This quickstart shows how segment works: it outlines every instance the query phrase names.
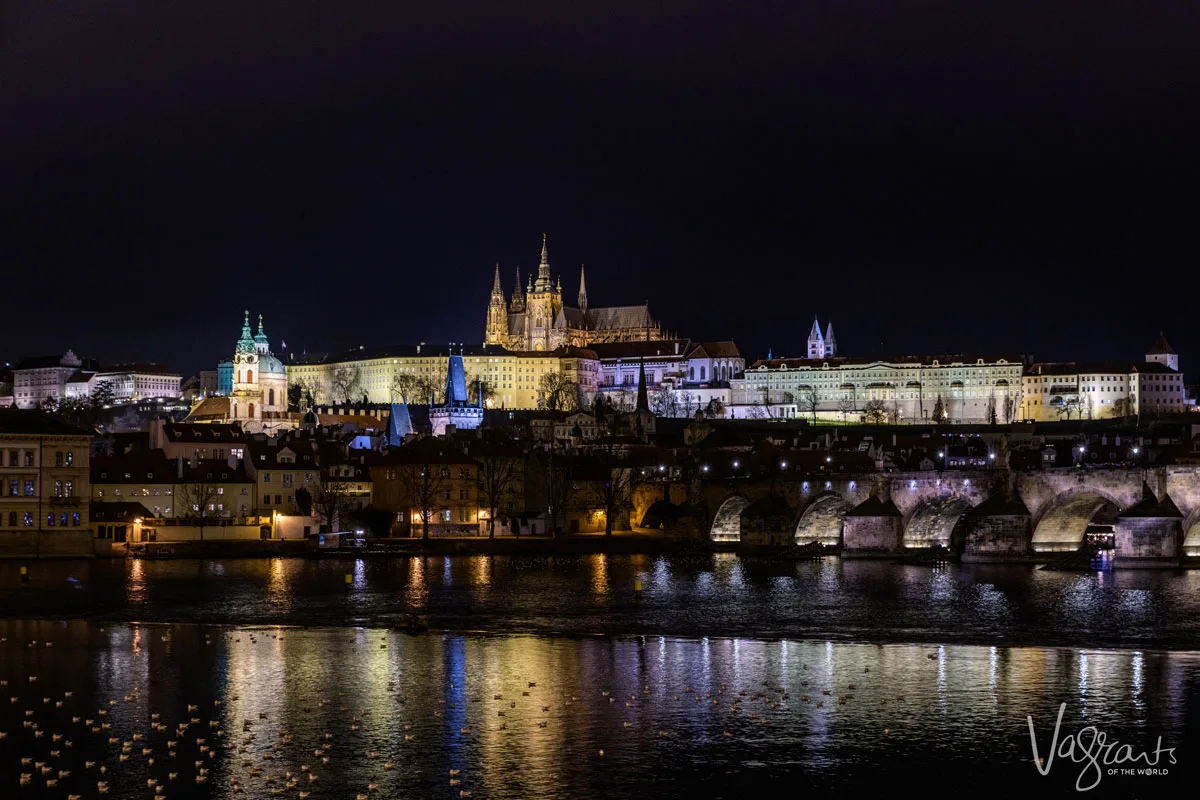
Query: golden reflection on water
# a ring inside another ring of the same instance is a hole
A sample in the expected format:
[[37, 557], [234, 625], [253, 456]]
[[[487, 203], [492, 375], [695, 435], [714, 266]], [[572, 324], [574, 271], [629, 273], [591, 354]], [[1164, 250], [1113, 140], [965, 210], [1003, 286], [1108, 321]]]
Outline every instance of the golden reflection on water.
[[[111, 736], [124, 741], [156, 712], [172, 730], [185, 717], [201, 720], [185, 736], [228, 740], [211, 767], [223, 777], [205, 796], [231, 798], [234, 778], [254, 797], [267, 789], [252, 765], [277, 773], [309, 765], [328, 797], [335, 786], [353, 795], [376, 782], [380, 797], [420, 796], [445, 789], [449, 769], [460, 769], [464, 787], [478, 797], [644, 796], [645, 781], [669, 773], [685, 780], [699, 764], [720, 771], [738, 768], [748, 746], [769, 769], [813, 773], [838, 766], [840, 754], [854, 748], [856, 769], [928, 752], [995, 765], [1021, 759], [1026, 714], [1045, 725], [1063, 701], [1069, 705], [1064, 725], [1097, 724], [1179, 740], [1186, 722], [1188, 688], [1200, 675], [1197, 654], [962, 646], [869, 645], [818, 641], [645, 637], [606, 640], [420, 635], [373, 628], [306, 629], [86, 624], [0, 620], [5, 635], [0, 672], [13, 692], [59, 697], [65, 687], [79, 694], [79, 713], [116, 699]], [[127, 773], [114, 769], [111, 797], [131, 796], [166, 764], [140, 764]], [[120, 745], [106, 749], [102, 738], [88, 744], [89, 758], [114, 761]], [[169, 767], [190, 783], [191, 752]], [[54, 649], [28, 647], [33, 639], [56, 639]], [[35, 691], [23, 677], [35, 673], [40, 677]]]
[[607, 596], [610, 591], [608, 579], [608, 556], [604, 554], [593, 554], [589, 559], [591, 570], [591, 589], [593, 594], [599, 597]]
[[126, 601], [130, 604], [140, 604], [146, 600], [147, 582], [145, 574], [145, 563], [142, 558], [129, 559], [128, 576], [126, 580]]

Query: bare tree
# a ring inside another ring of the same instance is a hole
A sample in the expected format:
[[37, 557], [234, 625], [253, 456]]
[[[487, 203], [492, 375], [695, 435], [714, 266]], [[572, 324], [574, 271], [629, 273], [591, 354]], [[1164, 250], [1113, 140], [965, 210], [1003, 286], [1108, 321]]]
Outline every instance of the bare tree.
[[560, 516], [566, 509], [572, 493], [574, 466], [574, 459], [570, 453], [562, 452], [552, 447], [538, 453], [538, 476], [547, 501], [547, 507], [550, 517], [550, 530], [555, 535], [560, 528], [559, 523]]
[[305, 376], [296, 380], [294, 384], [300, 386], [301, 396], [301, 404], [311, 406], [326, 400], [326, 389], [324, 383], [318, 378], [314, 376]]
[[605, 537], [611, 537], [615, 523], [622, 513], [628, 510], [632, 503], [632, 470], [619, 464], [606, 465], [606, 473], [601, 481], [588, 481], [589, 499], [593, 501], [593, 506], [602, 510], [605, 516]]
[[676, 391], [668, 387], [659, 390], [655, 390], [648, 393], [648, 399], [651, 411], [658, 417], [678, 417], [680, 413], [680, 401]]
[[998, 403], [995, 391], [993, 389], [989, 396], [987, 408], [987, 421], [989, 425], [996, 425], [998, 422]]
[[838, 400], [838, 409], [842, 416], [843, 422], [847, 421], [848, 415], [854, 411], [855, 404], [853, 399], [844, 396]]
[[1016, 415], [1016, 398], [1012, 392], [1006, 392], [1004, 396], [1003, 405], [1003, 415], [1006, 423], [1012, 423]]
[[579, 387], [577, 383], [569, 378], [567, 374], [560, 372], [552, 372], [542, 376], [539, 385], [539, 399], [546, 409], [560, 411], [573, 411], [579, 406]]
[[873, 399], [866, 402], [863, 407], [863, 422], [866, 424], [883, 424], [887, 419], [888, 413], [885, 401], [878, 399]]
[[407, 373], [394, 373], [389, 387], [389, 395], [392, 401], [406, 404], [415, 403], [422, 398], [419, 392], [420, 382], [417, 376]]
[[634, 394], [624, 389], [618, 389], [605, 393], [611, 405], [612, 410], [617, 413], [626, 413], [632, 411], [637, 402]]
[[1111, 417], [1120, 417], [1131, 416], [1135, 413], [1132, 398], [1121, 398], [1114, 401], [1111, 412]]
[[487, 405], [496, 397], [496, 392], [492, 383], [482, 378], [482, 376], [476, 375], [470, 378], [467, 383], [468, 393], [468, 401], [473, 404], [480, 403], [480, 396], [482, 393], [482, 404]]
[[349, 492], [351, 480], [345, 473], [354, 471], [352, 467], [341, 465], [323, 465], [316, 474], [316, 479], [310, 491], [312, 507], [322, 525], [327, 526], [330, 531], [336, 531], [343, 517], [352, 509]]
[[723, 418], [725, 414], [725, 404], [717, 398], [713, 396], [704, 408], [705, 417], [710, 419], [717, 418]]
[[209, 517], [220, 516], [220, 512], [215, 508], [221, 495], [220, 487], [210, 482], [196, 467], [191, 472], [192, 480], [177, 485], [175, 492], [177, 509], [182, 502], [184, 512], [182, 516], [187, 520], [198, 527], [201, 541], [203, 541], [206, 521]]
[[345, 404], [350, 404], [361, 387], [361, 370], [359, 366], [354, 364], [344, 364], [336, 367], [331, 377], [332, 390], [336, 399], [340, 399]]
[[810, 413], [812, 421], [815, 424], [817, 420], [817, 413], [820, 400], [817, 390], [811, 386], [801, 387], [799, 392], [798, 403], [799, 410], [803, 413]]
[[396, 477], [410, 511], [417, 509], [422, 525], [422, 538], [427, 540], [429, 536], [429, 526], [435, 508], [439, 506], [443, 494], [450, 482], [450, 467], [443, 442], [432, 438], [417, 440], [398, 449], [389, 459], [396, 468]]
[[[500, 510], [513, 502], [512, 491], [519, 473], [518, 466], [522, 457], [522, 453], [495, 443], [485, 443], [479, 450], [476, 457], [480, 463], [478, 474], [478, 487], [479, 497], [489, 510], [489, 518], [488, 522], [489, 538], [494, 539], [496, 519]], [[505, 511], [515, 511], [511, 507]]]

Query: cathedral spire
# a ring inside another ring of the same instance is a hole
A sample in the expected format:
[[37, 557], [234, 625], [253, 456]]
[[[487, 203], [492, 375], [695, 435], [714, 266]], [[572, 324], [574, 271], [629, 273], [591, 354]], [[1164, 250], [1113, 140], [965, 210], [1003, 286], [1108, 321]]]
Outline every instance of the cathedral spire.
[[501, 294], [502, 292], [499, 266], [498, 262], [495, 267], [493, 291], [493, 294]]
[[544, 232], [537, 280], [535, 289], [540, 292], [546, 292], [550, 291], [552, 286], [547, 246], [547, 236]]
[[836, 344], [832, 324], [830, 321], [827, 326], [825, 337], [825, 356], [832, 357], [836, 356]]
[[581, 311], [586, 312], [587, 308], [587, 298], [585, 274], [583, 265], [581, 265], [581, 269], [580, 286], [578, 298], [578, 306]]
[[242, 333], [242, 338], [248, 339], [252, 337], [249, 320], [249, 312], [247, 308], [244, 312], [244, 319]]

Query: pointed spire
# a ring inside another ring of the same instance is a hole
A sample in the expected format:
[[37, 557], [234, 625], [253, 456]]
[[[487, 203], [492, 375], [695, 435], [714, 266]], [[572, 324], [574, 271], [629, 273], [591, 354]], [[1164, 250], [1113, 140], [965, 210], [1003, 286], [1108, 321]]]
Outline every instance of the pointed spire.
[[814, 314], [814, 321], [809, 336], [810, 340], [820, 340], [822, 336], [817, 316]]
[[245, 309], [243, 324], [240, 337], [235, 347], [235, 352], [239, 354], [255, 353], [255, 341], [252, 335], [249, 319], [249, 311]]
[[578, 298], [578, 306], [580, 310], [586, 312], [587, 308], [587, 297], [585, 273], [583, 264], [581, 265], [580, 282], [580, 286]]
[[502, 292], [499, 263], [497, 263], [495, 267], [493, 291], [494, 294], [501, 294]]
[[264, 332], [263, 327], [263, 315], [260, 313], [258, 316], [258, 335], [263, 335]]
[[649, 412], [648, 395], [644, 356], [639, 363], [638, 392], [636, 410], [639, 412]]
[[536, 284], [537, 291], [542, 292], [546, 292], [550, 291], [552, 286], [547, 246], [547, 235], [544, 233], [537, 279]]
[[825, 356], [832, 357], [836, 356], [836, 342], [831, 322], [828, 322], [825, 338]]
[[520, 271], [518, 266], [515, 271], [515, 278], [514, 297], [522, 292], [522, 284], [520, 280]]

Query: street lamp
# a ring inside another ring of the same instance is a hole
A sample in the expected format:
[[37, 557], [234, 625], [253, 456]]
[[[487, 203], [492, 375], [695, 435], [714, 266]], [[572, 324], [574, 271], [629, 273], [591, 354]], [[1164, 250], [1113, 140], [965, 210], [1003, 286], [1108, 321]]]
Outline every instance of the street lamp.
[[787, 462], [786, 460], [781, 462], [781, 469], [786, 469], [787, 467]]

